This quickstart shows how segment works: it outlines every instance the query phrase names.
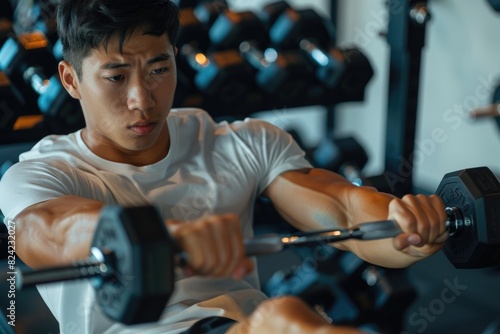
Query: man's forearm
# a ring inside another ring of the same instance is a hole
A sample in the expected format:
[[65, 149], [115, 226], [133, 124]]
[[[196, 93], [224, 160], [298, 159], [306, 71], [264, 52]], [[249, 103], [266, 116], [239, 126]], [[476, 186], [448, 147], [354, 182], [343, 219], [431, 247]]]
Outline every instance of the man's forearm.
[[[369, 187], [356, 187], [338, 175], [329, 171], [318, 169], [313, 169], [305, 173], [301, 172], [285, 173], [267, 189], [265, 194], [271, 197], [273, 203], [282, 216], [293, 225], [302, 230], [314, 230], [344, 228], [349, 228], [361, 223], [387, 219], [389, 203], [396, 197], [378, 191]], [[392, 239], [382, 239], [384, 240], [368, 241], [351, 240], [333, 244], [339, 249], [353, 252], [368, 262], [388, 267], [407, 267], [419, 259], [403, 253], [394, 248]]]
[[85, 258], [89, 255], [89, 251], [93, 236], [99, 217], [100, 211], [103, 205], [101, 202], [74, 196], [67, 196], [36, 204], [26, 209], [14, 219], [16, 224], [17, 254], [27, 265], [34, 268], [48, 266], [66, 264], [77, 259]]

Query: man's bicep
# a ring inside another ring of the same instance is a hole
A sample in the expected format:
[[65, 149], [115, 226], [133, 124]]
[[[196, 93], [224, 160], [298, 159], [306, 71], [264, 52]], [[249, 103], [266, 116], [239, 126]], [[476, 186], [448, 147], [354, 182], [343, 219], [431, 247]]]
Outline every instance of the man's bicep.
[[262, 193], [262, 195], [267, 197], [272, 200], [272, 198], [277, 197], [282, 187], [286, 187], [286, 185], [290, 183], [285, 183], [285, 181], [289, 180], [293, 182], [295, 174], [307, 174], [312, 168], [301, 168], [303, 169], [292, 170], [286, 171], [280, 174], [272, 180], [270, 184], [266, 187]]

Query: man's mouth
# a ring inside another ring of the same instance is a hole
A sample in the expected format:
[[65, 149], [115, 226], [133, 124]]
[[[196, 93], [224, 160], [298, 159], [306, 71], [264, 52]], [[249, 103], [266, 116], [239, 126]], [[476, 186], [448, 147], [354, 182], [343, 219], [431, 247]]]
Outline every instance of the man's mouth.
[[151, 133], [154, 129], [157, 123], [153, 122], [138, 122], [140, 123], [136, 123], [128, 128], [132, 130], [132, 131], [138, 134], [143, 135]]

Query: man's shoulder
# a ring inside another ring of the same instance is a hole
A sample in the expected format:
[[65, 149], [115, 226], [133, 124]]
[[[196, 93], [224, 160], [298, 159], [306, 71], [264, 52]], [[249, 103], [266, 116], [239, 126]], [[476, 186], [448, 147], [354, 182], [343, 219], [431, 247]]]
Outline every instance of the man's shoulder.
[[205, 110], [200, 108], [172, 108], [169, 117], [172, 117], [178, 119], [202, 119], [213, 120], [213, 119], [209, 113]]
[[64, 135], [50, 135], [45, 137], [40, 140], [28, 151], [20, 154], [19, 159], [21, 161], [41, 158], [45, 156], [53, 156], [54, 154], [61, 155], [67, 154], [68, 155], [72, 155], [72, 152], [76, 151], [78, 146], [77, 139], [77, 133], [73, 133]]
[[240, 134], [247, 133], [251, 135], [255, 135], [258, 133], [272, 131], [281, 131], [277, 126], [265, 120], [252, 117], [248, 117], [241, 119], [235, 118], [231, 116], [214, 118], [208, 111], [198, 108], [173, 108], [169, 116], [179, 125], [192, 125], [196, 124], [197, 129], [200, 126], [206, 129], [211, 128], [219, 134], [228, 133], [238, 133]]

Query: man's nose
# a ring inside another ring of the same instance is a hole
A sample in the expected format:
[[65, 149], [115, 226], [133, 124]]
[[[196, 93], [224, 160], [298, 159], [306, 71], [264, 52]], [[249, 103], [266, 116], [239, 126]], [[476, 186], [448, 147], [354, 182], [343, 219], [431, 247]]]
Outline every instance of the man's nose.
[[152, 94], [152, 86], [147, 79], [142, 78], [138, 78], [131, 81], [129, 85], [128, 94], [128, 98], [127, 102], [129, 110], [138, 110], [145, 111], [153, 107], [154, 107], [155, 103]]

